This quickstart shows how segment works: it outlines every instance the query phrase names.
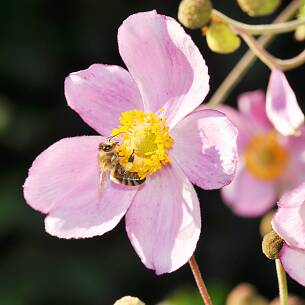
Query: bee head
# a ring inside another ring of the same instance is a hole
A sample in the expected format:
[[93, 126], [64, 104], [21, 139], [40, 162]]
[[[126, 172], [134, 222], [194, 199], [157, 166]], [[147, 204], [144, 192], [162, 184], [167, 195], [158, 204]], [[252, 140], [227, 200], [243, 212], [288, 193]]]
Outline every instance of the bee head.
[[109, 153], [113, 151], [119, 142], [114, 142], [110, 140], [107, 140], [99, 144], [99, 150], [100, 150], [104, 152]]

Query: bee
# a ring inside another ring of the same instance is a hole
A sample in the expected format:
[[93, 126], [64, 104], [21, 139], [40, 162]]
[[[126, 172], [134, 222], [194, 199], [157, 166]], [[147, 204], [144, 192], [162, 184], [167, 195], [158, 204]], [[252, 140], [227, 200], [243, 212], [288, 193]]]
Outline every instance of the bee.
[[119, 159], [118, 152], [118, 148], [119, 142], [113, 141], [112, 137], [107, 139], [99, 144], [99, 165], [101, 173], [100, 182], [101, 188], [105, 182], [106, 178], [106, 171], [110, 172], [110, 178], [114, 183], [126, 185], [131, 186], [136, 186], [141, 184], [145, 182], [146, 178], [140, 178], [137, 172], [132, 172], [128, 170], [132, 165], [133, 160], [134, 162], [134, 151], [128, 159], [128, 163], [125, 167], [120, 164]]

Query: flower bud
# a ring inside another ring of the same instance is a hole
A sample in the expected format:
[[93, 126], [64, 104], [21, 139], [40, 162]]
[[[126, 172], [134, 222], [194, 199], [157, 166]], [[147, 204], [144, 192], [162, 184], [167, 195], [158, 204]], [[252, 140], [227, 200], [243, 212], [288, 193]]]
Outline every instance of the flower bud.
[[211, 15], [212, 7], [210, 0], [182, 0], [179, 6], [178, 13], [178, 18], [181, 23], [187, 28], [192, 29], [202, 28], [210, 19]]
[[270, 259], [277, 259], [279, 256], [279, 254], [284, 243], [284, 241], [277, 233], [272, 230], [272, 231], [265, 235], [262, 242], [262, 250], [265, 255]]
[[[297, 41], [301, 41], [305, 40], [305, 24], [298, 26], [295, 32], [294, 36]], [[305, 18], [305, 0], [303, 0], [300, 7], [297, 15], [297, 19], [300, 19]]]
[[113, 304], [115, 305], [145, 305], [142, 301], [135, 297], [127, 296], [124, 297], [118, 300]]
[[271, 14], [276, 10], [281, 3], [281, 0], [237, 0], [240, 7], [244, 12], [253, 17], [256, 16], [263, 16]]
[[272, 231], [272, 227], [271, 223], [274, 213], [274, 211], [271, 211], [269, 212], [263, 216], [261, 220], [259, 229], [260, 231], [261, 236], [263, 237], [267, 234]]
[[208, 45], [211, 50], [217, 53], [226, 54], [231, 53], [238, 49], [240, 46], [240, 39], [227, 24], [220, 22], [212, 22], [205, 31], [206, 38], [207, 42]]
[[[289, 295], [288, 298], [288, 305], [305, 305], [305, 304], [304, 300], [303, 300], [298, 297], [293, 295]], [[278, 297], [272, 301], [269, 305], [281, 305], [280, 298]]]
[[244, 283], [242, 283], [235, 287], [230, 293], [227, 298], [226, 305], [268, 305], [268, 300], [263, 297], [256, 291], [255, 287], [250, 284]]

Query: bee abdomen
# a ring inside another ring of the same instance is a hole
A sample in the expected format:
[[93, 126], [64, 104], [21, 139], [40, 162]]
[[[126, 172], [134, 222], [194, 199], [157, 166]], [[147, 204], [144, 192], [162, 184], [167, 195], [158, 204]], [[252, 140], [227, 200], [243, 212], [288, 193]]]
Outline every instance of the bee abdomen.
[[130, 186], [136, 186], [141, 184], [145, 182], [146, 178], [141, 179], [136, 172], [132, 172], [126, 171], [121, 165], [117, 165], [115, 169], [112, 176], [112, 180], [117, 183]]
[[135, 173], [130, 173], [132, 174], [136, 174], [136, 177], [124, 177], [123, 181], [121, 182], [125, 185], [132, 186], [136, 186], [141, 184], [145, 182], [146, 178], [142, 179], [140, 179], [138, 175]]

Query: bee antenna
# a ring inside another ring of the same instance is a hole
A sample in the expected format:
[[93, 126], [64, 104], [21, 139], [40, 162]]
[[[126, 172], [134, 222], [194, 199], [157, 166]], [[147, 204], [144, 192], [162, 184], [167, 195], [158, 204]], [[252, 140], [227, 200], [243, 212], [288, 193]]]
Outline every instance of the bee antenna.
[[107, 137], [107, 140], [111, 140], [115, 137], [116, 137], [122, 133], [123, 132], [120, 132], [112, 136]]

